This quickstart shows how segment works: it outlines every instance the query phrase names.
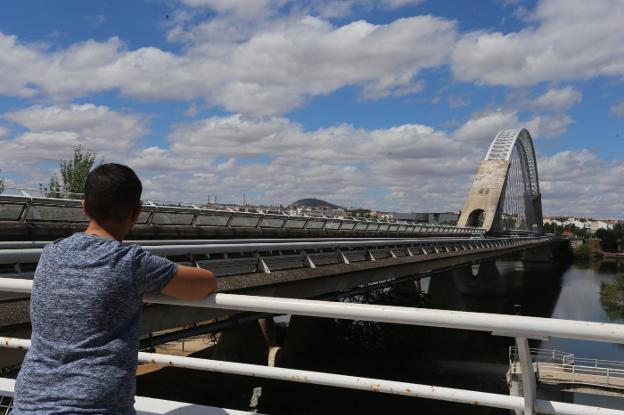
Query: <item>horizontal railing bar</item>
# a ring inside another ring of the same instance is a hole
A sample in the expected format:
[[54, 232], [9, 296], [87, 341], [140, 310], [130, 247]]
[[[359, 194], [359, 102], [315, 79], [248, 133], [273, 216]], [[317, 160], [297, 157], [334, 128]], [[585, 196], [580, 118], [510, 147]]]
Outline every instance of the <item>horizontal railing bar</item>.
[[[147, 213], [174, 213], [183, 214], [185, 213], [204, 216], [208, 215], [224, 216], [253, 217], [273, 219], [300, 220], [309, 220], [326, 222], [331, 221], [343, 223], [353, 223], [357, 224], [362, 223], [375, 223], [383, 225], [417, 226], [436, 231], [441, 230], [459, 230], [463, 232], [485, 233], [485, 229], [476, 227], [459, 227], [446, 225], [424, 224], [411, 224], [385, 220], [369, 220], [354, 218], [344, 218], [342, 219], [330, 217], [291, 215], [284, 213], [266, 213], [239, 211], [201, 207], [190, 204], [184, 206], [146, 203], [142, 209]], [[34, 197], [7, 195], [0, 195], [0, 205], [2, 202], [15, 203], [20, 203], [31, 206], [53, 206], [75, 208], [80, 206], [80, 200], [72, 199], [62, 199], [39, 197]], [[380, 232], [379, 230], [371, 231], [366, 230], [366, 232]], [[204, 226], [213, 226], [211, 225], [201, 225]]]
[[571, 364], [559, 364], [543, 362], [538, 362], [538, 367], [543, 368], [550, 368], [567, 369], [572, 370], [573, 365], [575, 372], [580, 373], [580, 372], [593, 374], [596, 373], [606, 373], [607, 371], [611, 374], [620, 375], [624, 375], [624, 370], [620, 369], [598, 367], [588, 366], [583, 366]]
[[[540, 338], [555, 337], [618, 343], [624, 345], [624, 325], [616, 324], [510, 315], [392, 306], [334, 302], [314, 300], [216, 293], [201, 301], [187, 301], [161, 295], [145, 295], [145, 301], [152, 303], [245, 311], [300, 315], [319, 317], [438, 327], [491, 332], [497, 335], [512, 337]], [[28, 292], [32, 290], [32, 281], [16, 279], [0, 278], [0, 291]]]
[[[392, 246], [431, 245], [467, 242], [467, 238], [450, 238], [442, 240], [433, 240], [429, 238], [419, 238], [415, 239], [391, 240], [374, 239], [353, 241], [347, 240], [340, 240], [309, 242], [259, 243], [226, 243], [195, 245], [145, 245], [144, 249], [158, 255], [183, 255], [192, 254], [245, 252], [250, 253], [269, 251], [331, 249], [367, 247]], [[23, 249], [0, 249], [0, 263], [37, 262], [43, 248], [25, 248]], [[500, 239], [491, 239], [491, 241], [501, 241], [510, 243], [501, 248], [527, 244], [534, 241], [548, 240], [547, 236], [538, 238], [524, 239], [520, 240], [516, 238]], [[498, 249], [498, 248], [483, 248], [482, 249]]]
[[[622, 366], [622, 370], [624, 370], [624, 361], [619, 361], [591, 358], [577, 356], [573, 353], [551, 349], [531, 348], [530, 351], [532, 356], [537, 359], [542, 358], [549, 360], [546, 362], [539, 360], [535, 360], [533, 362], [558, 364], [557, 362], [562, 362], [561, 364], [571, 364], [569, 363], [563, 363], [564, 358], [569, 357], [572, 361], [576, 367], [582, 366], [576, 362], [595, 364], [601, 364], [605, 366], [597, 366], [605, 368], [607, 365], [610, 369], [618, 366]], [[509, 346], [513, 357], [517, 358], [517, 350], [515, 346]], [[594, 366], [583, 365], [586, 367], [596, 367]], [[553, 352], [555, 356], [553, 359]]]
[[[372, 391], [395, 395], [438, 400], [467, 404], [493, 407], [512, 410], [522, 410], [524, 406], [524, 399], [520, 397], [462, 389], [370, 378], [313, 371], [256, 365], [251, 364], [162, 354], [139, 352], [138, 357], [139, 362], [238, 375], [260, 377], [270, 379], [313, 384], [359, 390]], [[536, 406], [541, 408], [543, 414], [588, 415], [624, 415], [624, 411], [612, 410], [603, 408], [572, 404], [564, 404], [554, 401], [536, 400]], [[0, 344], [10, 348], [26, 349], [30, 347], [30, 340], [0, 337]]]
[[[392, 225], [419, 226], [434, 229], [459, 229], [466, 232], [484, 233], [485, 229], [476, 227], [466, 226], [462, 227], [446, 225], [440, 225], [425, 223], [405, 223], [389, 220], [370, 220], [358, 218], [339, 218], [319, 216], [292, 215], [285, 213], [270, 213], [250, 212], [239, 210], [233, 210], [225, 208], [213, 208], [201, 207], [191, 204], [182, 205], [162, 204], [152, 204], [148, 199], [143, 207], [143, 211], [147, 213], [185, 213], [207, 215], [219, 215], [256, 217], [261, 218], [301, 220], [330, 221], [334, 221], [344, 223], [374, 223]], [[30, 196], [25, 196], [7, 195], [0, 195], [0, 204], [4, 202], [13, 204], [18, 203], [26, 204], [32, 206], [49, 206], [68, 207], [73, 208], [80, 207], [80, 200], [74, 199], [61, 199]]]
[[[194, 414], [209, 415], [251, 415], [252, 412], [213, 407], [186, 403], [140, 396], [136, 396], [134, 405], [137, 415], [166, 415], [177, 414], [182, 415], [186, 414], [190, 415]], [[0, 396], [4, 396], [13, 397], [16, 379], [0, 378]], [[0, 412], [6, 407], [0, 406]]]
[[[124, 245], [137, 244], [142, 246], [151, 245], [196, 245], [219, 244], [261, 243], [311, 242], [351, 241], [372, 240], [391, 241], [396, 241], [413, 240], [413, 238], [399, 237], [378, 237], [374, 238], [368, 237], [344, 237], [342, 238], [269, 238], [255, 239], [251, 238], [237, 239], [179, 239], [173, 240], [169, 239], [165, 240], [126, 240], [122, 242]], [[0, 241], [0, 249], [42, 248], [53, 241]], [[442, 237], [432, 237], [426, 239], [429, 241], [447, 241], [458, 238], [440, 236]]]

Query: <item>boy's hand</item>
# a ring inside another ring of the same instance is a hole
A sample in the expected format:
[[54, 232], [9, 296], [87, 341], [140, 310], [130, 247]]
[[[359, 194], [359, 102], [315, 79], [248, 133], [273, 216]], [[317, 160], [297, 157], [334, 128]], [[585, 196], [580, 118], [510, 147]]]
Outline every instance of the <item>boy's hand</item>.
[[215, 275], [210, 271], [201, 268], [179, 265], [177, 265], [177, 271], [173, 278], [165, 287], [162, 291], [163, 294], [176, 298], [186, 300], [198, 300], [206, 298], [216, 290], [217, 284]]

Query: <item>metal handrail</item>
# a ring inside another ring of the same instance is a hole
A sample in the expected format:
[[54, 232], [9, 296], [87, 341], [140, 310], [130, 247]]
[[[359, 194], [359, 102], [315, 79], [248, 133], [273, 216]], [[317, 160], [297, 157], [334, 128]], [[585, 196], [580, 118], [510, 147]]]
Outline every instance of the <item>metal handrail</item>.
[[[428, 248], [461, 247], [469, 250], [480, 249], [490, 249], [500, 247], [522, 246], [549, 239], [545, 237], [536, 237], [534, 238], [498, 238], [471, 240], [464, 238], [426, 238], [404, 239], [372, 239], [358, 240], [340, 239], [336, 240], [285, 242], [219, 243], [179, 245], [145, 245], [144, 249], [154, 254], [163, 256], [182, 255], [200, 255], [222, 253], [244, 253], [251, 254], [260, 252], [299, 251], [307, 250], [311, 251], [368, 248], [392, 247], [419, 248], [420, 250]], [[43, 250], [42, 246], [34, 248], [8, 249], [0, 249], [0, 264], [29, 263], [37, 262]]]
[[[186, 301], [160, 295], [145, 296], [145, 302], [247, 311], [254, 311], [311, 316], [450, 328], [491, 332], [496, 335], [514, 337], [519, 347], [521, 364], [529, 368], [530, 360], [527, 338], [542, 338], [553, 336], [624, 344], [624, 329], [622, 325], [520, 316], [507, 316], [503, 319], [497, 314], [425, 309], [391, 306], [252, 296], [218, 293], [200, 301]], [[623, 411], [536, 399], [534, 380], [528, 370], [523, 370], [524, 397], [518, 397], [467, 390], [357, 377], [326, 373], [200, 359], [194, 358], [141, 353], [138, 359], [159, 364], [271, 378], [364, 390], [376, 390], [380, 392], [526, 411], [529, 415], [535, 412], [547, 414], [611, 414], [624, 415]], [[30, 293], [32, 281], [12, 279], [0, 279], [0, 290]], [[0, 346], [20, 348], [28, 348], [29, 340], [0, 338]]]
[[[343, 230], [343, 224], [353, 224], [352, 231], [360, 224], [365, 224], [367, 228], [360, 231], [373, 232], [387, 231], [391, 232], [424, 233], [471, 234], [483, 234], [486, 230], [476, 227], [458, 227], [443, 225], [419, 224], [407, 224], [394, 221], [386, 221], [378, 220], [374, 222], [365, 219], [349, 218], [340, 219], [336, 218], [267, 213], [236, 211], [225, 208], [219, 209], [200, 207], [195, 205], [183, 206], [160, 205], [147, 201], [143, 207], [143, 211], [151, 215], [158, 213], [167, 213], [190, 214], [194, 215], [193, 223], [198, 216], [203, 216], [252, 217], [282, 220], [284, 226], [287, 221], [304, 221], [302, 229], [306, 229], [308, 222], [323, 222], [322, 230], [329, 223], [341, 223], [336, 230]], [[62, 199], [26, 196], [20, 196], [1, 194], [0, 203], [24, 204], [24, 209], [33, 206], [62, 206], [80, 208], [80, 201], [75, 199]], [[253, 228], [264, 228], [259, 220]], [[406, 227], [401, 231], [395, 229], [390, 231], [390, 227]], [[372, 225], [376, 225], [375, 229], [369, 229]], [[220, 226], [218, 225], [198, 225], [202, 226]], [[381, 225], [388, 227], [380, 230]], [[26, 216], [22, 211], [20, 217]], [[150, 223], [149, 216], [146, 223]]]
[[[590, 367], [609, 366], [610, 368], [624, 370], [624, 361], [618, 361], [581, 357], [579, 357], [572, 353], [552, 349], [532, 348], [530, 350], [534, 362], [538, 362], [551, 363], [555, 364], [559, 362], [563, 365], [571, 365], [568, 362], [572, 361], [574, 365], [579, 366]], [[510, 362], [514, 362], [517, 357], [517, 350], [515, 346], [511, 346], [509, 350], [510, 354]], [[585, 365], [577, 364], [578, 363], [586, 363]], [[540, 358], [545, 360], [539, 360]]]
[[[500, 314], [469, 312], [368, 304], [347, 303], [302, 299], [269, 297], [221, 293], [216, 293], [203, 300], [195, 301], [182, 300], [163, 295], [148, 294], [144, 298], [146, 302], [171, 305], [284, 314], [390, 323], [484, 331], [500, 336], [542, 339], [552, 337], [566, 338], [624, 344], [624, 325], [616, 324], [524, 316], [506, 315], [502, 319]], [[0, 278], [0, 290], [13, 292], [28, 293], [32, 290], [32, 281], [23, 279]]]
[[[440, 400], [458, 403], [486, 406], [518, 411], [524, 409], [524, 399], [520, 397], [448, 387], [444, 387], [353, 376], [322, 372], [266, 366], [225, 361], [140, 352], [138, 356], [138, 361], [166, 366], [183, 368], [279, 380], [385, 393], [395, 395]], [[542, 414], [585, 415], [623, 415], [624, 411], [546, 400], [536, 399], [534, 403], [535, 409]], [[26, 349], [30, 347], [30, 340], [6, 338], [0, 337], [0, 347]]]
[[[122, 241], [122, 245], [137, 244], [142, 246], [149, 245], [195, 245], [218, 244], [260, 243], [310, 242], [349, 241], [373, 240], [370, 237], [345, 237], [341, 238], [331, 237], [317, 238], [254, 238], [232, 239], [149, 239], [134, 240], [132, 239]], [[40, 240], [36, 241], [0, 241], [0, 249], [42, 248], [53, 241], [49, 240]], [[413, 239], [406, 237], [379, 237], [374, 240], [381, 240], [389, 242], [396, 241], [403, 241]], [[429, 241], [442, 241], [449, 240], [454, 237], [442, 236], [426, 238]]]

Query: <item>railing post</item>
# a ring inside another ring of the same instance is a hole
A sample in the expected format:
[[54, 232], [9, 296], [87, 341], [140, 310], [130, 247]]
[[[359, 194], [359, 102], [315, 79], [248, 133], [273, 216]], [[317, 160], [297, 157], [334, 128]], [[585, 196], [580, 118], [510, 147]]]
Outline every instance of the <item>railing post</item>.
[[536, 383], [535, 374], [533, 368], [531, 356], [527, 337], [515, 337], [518, 356], [520, 363], [521, 369], [524, 403], [524, 415], [534, 415], [534, 404], [536, 397]]

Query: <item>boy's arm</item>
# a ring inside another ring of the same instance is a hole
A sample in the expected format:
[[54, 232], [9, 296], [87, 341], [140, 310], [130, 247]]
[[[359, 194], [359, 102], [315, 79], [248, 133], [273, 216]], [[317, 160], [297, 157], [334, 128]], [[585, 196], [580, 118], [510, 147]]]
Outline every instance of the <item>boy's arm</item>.
[[215, 275], [211, 271], [200, 268], [180, 265], [177, 265], [177, 269], [174, 276], [161, 292], [166, 295], [176, 298], [186, 300], [199, 300], [205, 298], [216, 290], [217, 284]]

